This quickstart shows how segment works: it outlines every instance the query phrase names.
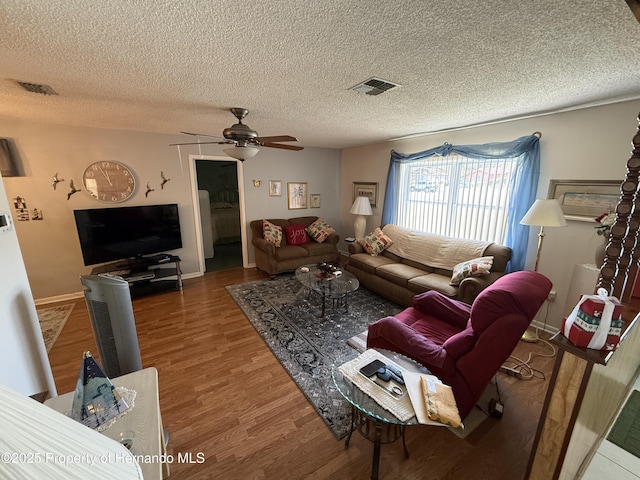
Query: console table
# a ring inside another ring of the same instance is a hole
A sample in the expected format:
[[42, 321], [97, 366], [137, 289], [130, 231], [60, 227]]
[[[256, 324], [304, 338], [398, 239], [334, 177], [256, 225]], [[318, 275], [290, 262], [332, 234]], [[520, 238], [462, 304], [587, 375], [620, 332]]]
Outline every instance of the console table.
[[[118, 433], [126, 430], [133, 431], [135, 435], [133, 447], [133, 453], [137, 456], [149, 456], [154, 459], [166, 455], [163, 427], [159, 405], [158, 386], [158, 373], [155, 368], [151, 367], [111, 379], [116, 387], [122, 386], [136, 391], [135, 406], [128, 413], [117, 419], [113, 425], [101, 433], [110, 438], [117, 439]], [[169, 465], [156, 462], [145, 462], [140, 465], [145, 480], [158, 479], [169, 477]], [[57, 411], [65, 413], [71, 410], [74, 392], [70, 392], [60, 396], [49, 399], [44, 404]]]
[[92, 269], [91, 274], [102, 274], [106, 273], [120, 276], [129, 283], [131, 296], [140, 296], [168, 289], [174, 289], [183, 290], [182, 274], [180, 266], [181, 257], [165, 254], [160, 254], [151, 256], [119, 261], [98, 266]]
[[550, 341], [559, 349], [543, 407], [525, 477], [531, 480], [571, 479], [580, 478], [620, 410], [634, 380], [640, 358], [640, 315], [635, 317], [622, 335], [618, 348], [612, 352], [594, 350], [573, 346], [562, 333], [557, 333]]

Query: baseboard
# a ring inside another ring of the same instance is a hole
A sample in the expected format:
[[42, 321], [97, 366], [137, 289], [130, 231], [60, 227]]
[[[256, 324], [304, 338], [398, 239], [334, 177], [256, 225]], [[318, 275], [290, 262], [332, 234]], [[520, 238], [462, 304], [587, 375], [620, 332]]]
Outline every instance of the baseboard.
[[533, 320], [530, 325], [532, 327], [550, 334], [550, 335], [554, 335], [559, 332], [559, 328], [554, 327], [549, 325], [545, 325], [544, 323], [537, 320]]
[[34, 302], [36, 306], [44, 305], [48, 304], [68, 301], [80, 299], [84, 298], [84, 295], [82, 291], [72, 293], [38, 299]]
[[[38, 299], [34, 302], [36, 306], [46, 305], [48, 304], [83, 299], [84, 295], [83, 291], [75, 292], [74, 293], [66, 294]], [[191, 272], [193, 273], [182, 274], [182, 280], [196, 278], [204, 275], [202, 272]], [[257, 266], [253, 263], [246, 266], [245, 268], [254, 268]]]

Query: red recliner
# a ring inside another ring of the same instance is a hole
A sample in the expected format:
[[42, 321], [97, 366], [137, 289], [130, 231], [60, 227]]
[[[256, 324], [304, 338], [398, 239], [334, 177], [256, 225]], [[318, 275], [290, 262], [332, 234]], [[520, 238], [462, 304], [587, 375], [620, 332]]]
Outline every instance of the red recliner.
[[426, 367], [446, 384], [452, 387], [461, 417], [467, 417], [494, 374], [509, 356], [547, 297], [552, 287], [550, 280], [540, 273], [529, 271], [520, 271], [505, 275], [481, 292], [471, 306], [434, 291], [425, 292], [414, 297], [412, 306], [393, 317], [386, 317], [369, 325], [368, 330], [367, 346], [388, 349], [414, 359]]

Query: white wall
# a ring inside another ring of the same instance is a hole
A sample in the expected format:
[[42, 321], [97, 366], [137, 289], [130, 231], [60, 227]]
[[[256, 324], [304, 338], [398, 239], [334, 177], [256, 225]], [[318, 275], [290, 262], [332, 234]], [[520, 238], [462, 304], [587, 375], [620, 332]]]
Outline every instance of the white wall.
[[[637, 130], [637, 118], [640, 111], [640, 100], [621, 103], [467, 129], [348, 149], [343, 151], [341, 170], [341, 196], [340, 213], [342, 232], [352, 231], [353, 216], [348, 213], [351, 203], [352, 181], [379, 182], [378, 208], [374, 208], [374, 215], [366, 220], [368, 232], [380, 224], [387, 172], [391, 149], [404, 153], [413, 153], [429, 149], [447, 142], [459, 145], [506, 141], [541, 131], [541, 171], [537, 198], [546, 198], [550, 179], [624, 179], [626, 172], [626, 164], [631, 152], [631, 140]], [[557, 292], [557, 300], [550, 304], [547, 320], [550, 326], [559, 328], [564, 311], [566, 297], [574, 264], [594, 262], [594, 250], [603, 239], [595, 234], [594, 223], [568, 221], [568, 228], [547, 228], [539, 270], [551, 279]], [[537, 229], [531, 229], [526, 269], [533, 269], [537, 244]]]
[[[78, 127], [27, 122], [9, 118], [0, 118], [2, 137], [13, 138], [21, 156], [26, 176], [5, 178], [6, 197], [10, 200], [18, 196], [25, 198], [29, 209], [37, 208], [43, 211], [44, 221], [16, 222], [16, 229], [33, 294], [38, 300], [81, 292], [79, 276], [90, 272], [91, 268], [84, 266], [73, 215], [74, 209], [173, 203], [178, 203], [183, 237], [183, 248], [174, 252], [182, 258], [181, 266], [186, 275], [199, 272], [196, 245], [189, 155], [199, 153], [198, 147], [182, 147], [182, 165], [176, 148], [167, 145], [186, 140], [185, 136]], [[257, 156], [243, 163], [247, 221], [265, 217], [284, 217], [325, 214], [330, 222], [338, 223], [339, 173], [339, 152], [331, 149], [306, 148], [299, 152], [263, 148]], [[86, 166], [95, 161], [108, 159], [122, 162], [133, 170], [137, 181], [137, 190], [130, 200], [121, 204], [109, 204], [95, 200], [86, 191], [80, 191], [67, 200], [69, 181], [73, 178], [76, 188], [82, 188], [81, 177]], [[309, 193], [322, 193], [322, 208], [287, 211], [286, 190], [283, 197], [268, 197], [268, 179], [281, 179], [285, 188], [287, 181], [308, 181]], [[202, 155], [221, 155], [223, 145], [202, 146]], [[53, 191], [52, 178], [56, 172], [65, 180]], [[160, 190], [160, 171], [171, 180]], [[252, 179], [263, 179], [260, 189], [253, 188]], [[146, 183], [156, 190], [145, 197]], [[249, 249], [251, 262], [254, 252]]]
[[[53, 397], [57, 394], [36, 311], [15, 229], [8, 232], [0, 233], [0, 327], [0, 383], [8, 386], [26, 395], [30, 395], [48, 390]], [[0, 213], [11, 214], [10, 207], [7, 201], [2, 177], [0, 175]]]

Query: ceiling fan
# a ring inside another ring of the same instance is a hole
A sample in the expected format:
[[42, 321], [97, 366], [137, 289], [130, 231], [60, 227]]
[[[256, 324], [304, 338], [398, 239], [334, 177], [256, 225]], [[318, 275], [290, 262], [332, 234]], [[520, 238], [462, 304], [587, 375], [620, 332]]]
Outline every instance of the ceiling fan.
[[[223, 130], [223, 136], [225, 140], [219, 141], [182, 143], [174, 144], [170, 144], [171, 146], [194, 145], [219, 144], [235, 144], [235, 146], [222, 150], [227, 154], [232, 157], [243, 161], [256, 155], [259, 151], [259, 147], [264, 147], [277, 148], [298, 151], [303, 149], [303, 147], [292, 145], [283, 144], [278, 142], [294, 142], [298, 140], [295, 137], [287, 135], [260, 137], [258, 132], [252, 129], [241, 121], [248, 115], [249, 111], [244, 108], [231, 108], [230, 110], [239, 121], [230, 127]], [[199, 137], [222, 138], [209, 135], [193, 133], [181, 131], [180, 133]]]

